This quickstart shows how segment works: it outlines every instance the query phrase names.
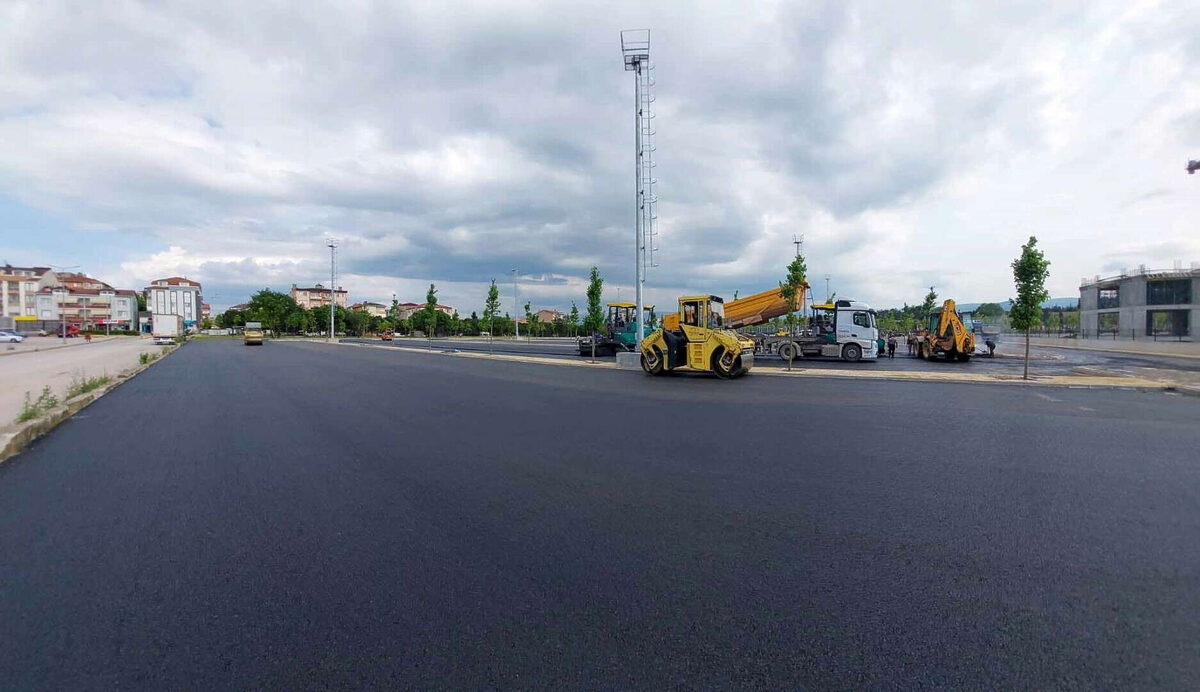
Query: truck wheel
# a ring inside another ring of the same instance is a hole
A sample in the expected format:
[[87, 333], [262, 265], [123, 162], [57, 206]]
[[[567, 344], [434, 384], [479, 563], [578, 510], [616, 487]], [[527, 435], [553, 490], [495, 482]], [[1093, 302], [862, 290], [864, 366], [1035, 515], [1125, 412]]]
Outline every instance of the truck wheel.
[[843, 359], [852, 362], [857, 362], [861, 360], [862, 354], [862, 350], [860, 346], [856, 344], [848, 344], [843, 348], [842, 355]]
[[968, 353], [957, 353], [956, 355], [958, 362], [968, 362], [971, 358], [972, 354]]
[[741, 356], [726, 350], [722, 350], [713, 356], [713, 370], [717, 376], [723, 379], [730, 379], [735, 377], [741, 368]]
[[664, 365], [662, 354], [657, 347], [651, 347], [649, 357], [646, 351], [643, 351], [641, 357], [641, 365], [644, 371], [649, 375], [658, 375], [662, 373]]
[[779, 348], [779, 355], [781, 359], [785, 361], [794, 360], [797, 355], [795, 345], [790, 342], [782, 343]]

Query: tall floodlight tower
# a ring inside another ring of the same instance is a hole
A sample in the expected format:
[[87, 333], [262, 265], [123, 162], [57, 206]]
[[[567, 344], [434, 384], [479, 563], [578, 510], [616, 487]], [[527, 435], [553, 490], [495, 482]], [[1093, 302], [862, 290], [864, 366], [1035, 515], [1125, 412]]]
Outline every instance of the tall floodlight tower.
[[330, 251], [330, 270], [331, 274], [330, 283], [330, 304], [329, 302], [330, 316], [329, 341], [336, 344], [334, 315], [336, 311], [336, 295], [335, 251], [337, 247], [337, 240], [333, 238], [328, 238], [326, 245]]
[[636, 187], [635, 248], [636, 338], [638, 350], [645, 333], [643, 299], [646, 270], [657, 265], [655, 261], [657, 228], [657, 198], [655, 192], [657, 181], [654, 175], [655, 127], [652, 106], [655, 99], [653, 92], [654, 80], [653, 74], [654, 66], [650, 61], [650, 30], [625, 30], [620, 33], [625, 70], [635, 73], [635, 171]]

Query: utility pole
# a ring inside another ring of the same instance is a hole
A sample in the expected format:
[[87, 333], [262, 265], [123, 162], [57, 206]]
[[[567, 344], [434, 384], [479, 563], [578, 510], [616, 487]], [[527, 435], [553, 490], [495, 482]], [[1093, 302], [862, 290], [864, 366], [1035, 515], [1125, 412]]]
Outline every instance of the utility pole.
[[330, 315], [329, 338], [330, 343], [336, 343], [335, 334], [335, 320], [334, 320], [336, 309], [335, 276], [335, 250], [337, 246], [337, 239], [330, 238], [326, 244], [330, 251], [330, 301], [329, 305]]
[[517, 278], [518, 268], [514, 267], [512, 270], [513, 275], [514, 293], [514, 308], [513, 317], [515, 333], [514, 339], [519, 338], [519, 324], [518, 320], [519, 308], [519, 301], [517, 285]]
[[830, 298], [830, 275], [826, 274], [824, 277], [826, 285], [826, 303], [828, 303]]

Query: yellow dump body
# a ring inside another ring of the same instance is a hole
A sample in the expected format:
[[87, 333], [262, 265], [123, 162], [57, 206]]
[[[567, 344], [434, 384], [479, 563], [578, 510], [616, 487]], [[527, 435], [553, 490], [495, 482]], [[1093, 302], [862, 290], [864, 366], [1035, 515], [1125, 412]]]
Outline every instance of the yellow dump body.
[[[774, 288], [749, 296], [728, 302], [724, 304], [726, 327], [734, 329], [762, 324], [776, 317], [788, 314], [792, 309], [788, 300], [783, 297], [779, 288]], [[796, 299], [796, 305], [803, 305], [803, 294]]]

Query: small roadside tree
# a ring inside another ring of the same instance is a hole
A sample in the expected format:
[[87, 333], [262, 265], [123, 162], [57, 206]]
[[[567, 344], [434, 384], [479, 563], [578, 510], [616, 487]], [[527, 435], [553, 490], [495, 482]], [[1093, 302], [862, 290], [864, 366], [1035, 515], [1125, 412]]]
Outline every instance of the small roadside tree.
[[483, 315], [483, 321], [488, 324], [489, 335], [494, 335], [495, 331], [495, 327], [494, 323], [497, 316], [500, 305], [500, 300], [495, 278], [492, 278], [485, 303]]
[[603, 281], [596, 267], [591, 267], [589, 283], [586, 293], [587, 299], [587, 311], [584, 323], [585, 330], [593, 334], [600, 329], [604, 321], [604, 312], [601, 304]]
[[534, 327], [533, 318], [531, 312], [531, 304], [528, 300], [524, 305], [524, 310], [527, 329], [527, 336], [530, 337], [534, 336]]
[[571, 310], [569, 317], [569, 321], [571, 329], [571, 335], [575, 337], [579, 320], [579, 312], [575, 301], [572, 301]]
[[924, 323], [928, 318], [929, 313], [932, 312], [937, 303], [938, 295], [935, 291], [932, 285], [929, 291], [926, 295], [920, 309], [918, 317], [919, 322]]
[[428, 337], [434, 336], [439, 323], [437, 315], [437, 290], [435, 284], [431, 283], [427, 295], [427, 301], [421, 312], [423, 313], [422, 322], [426, 329], [425, 330]]
[[1029, 380], [1030, 330], [1041, 322], [1041, 304], [1049, 298], [1049, 294], [1044, 285], [1049, 273], [1049, 262], [1045, 260], [1043, 252], [1037, 248], [1037, 238], [1031, 235], [1028, 242], [1022, 246], [1021, 255], [1011, 263], [1017, 297], [1011, 301], [1012, 305], [1009, 312], [1009, 320], [1012, 327], [1025, 333], [1025, 346], [1024, 379]]
[[787, 316], [788, 332], [794, 334], [795, 314], [802, 306], [806, 284], [806, 264], [803, 255], [797, 254], [788, 266], [784, 281], [779, 284], [780, 294], [788, 303], [790, 308]]

